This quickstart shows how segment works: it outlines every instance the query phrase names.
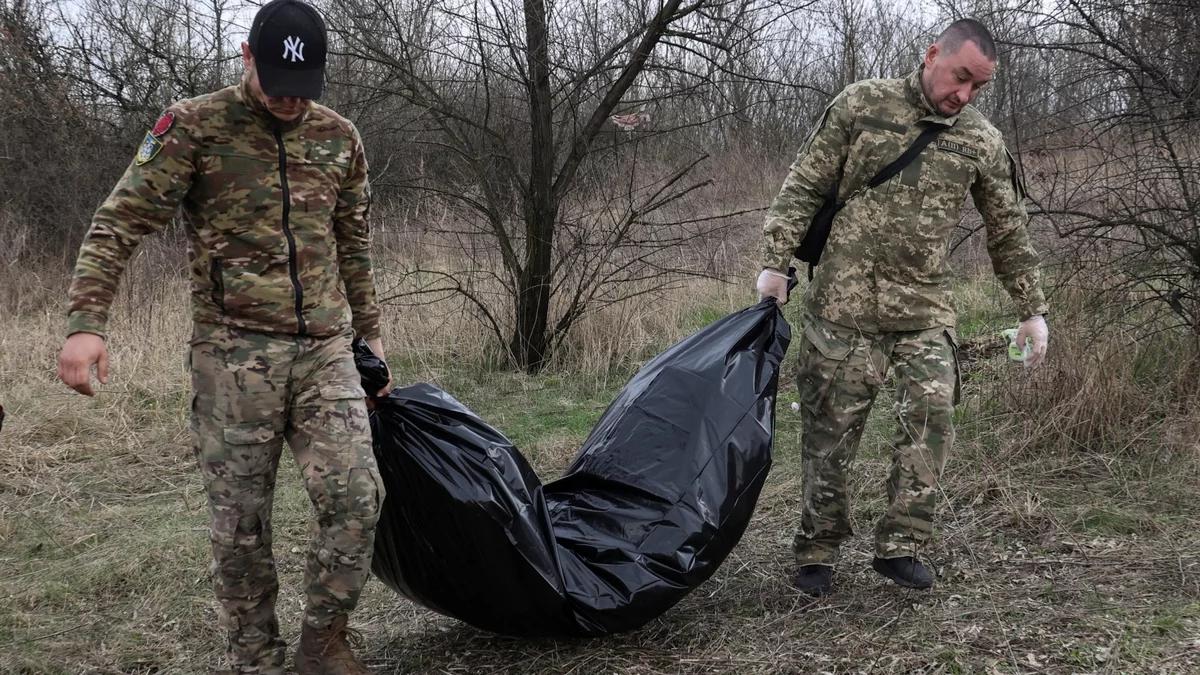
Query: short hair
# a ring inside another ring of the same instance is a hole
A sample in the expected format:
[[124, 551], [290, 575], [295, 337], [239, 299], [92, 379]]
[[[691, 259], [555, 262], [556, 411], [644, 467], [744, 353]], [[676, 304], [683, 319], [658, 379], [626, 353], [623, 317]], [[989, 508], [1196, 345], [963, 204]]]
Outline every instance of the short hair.
[[997, 57], [995, 42], [989, 30], [978, 20], [968, 18], [955, 21], [942, 31], [936, 41], [949, 54], [953, 54], [967, 41], [974, 42], [985, 57], [991, 61], [996, 61]]

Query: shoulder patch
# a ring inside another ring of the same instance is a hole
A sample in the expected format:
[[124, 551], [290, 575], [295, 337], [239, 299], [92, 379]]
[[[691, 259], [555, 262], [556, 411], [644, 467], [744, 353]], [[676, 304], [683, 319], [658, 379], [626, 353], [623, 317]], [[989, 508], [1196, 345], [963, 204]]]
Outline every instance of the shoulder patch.
[[175, 115], [171, 112], [165, 112], [157, 121], [151, 130], [150, 135], [156, 138], [160, 138], [172, 128], [175, 122]]
[[154, 159], [163, 147], [163, 143], [157, 139], [151, 131], [146, 134], [141, 144], [135, 157], [135, 163], [139, 166], [143, 165]]
[[979, 159], [981, 155], [977, 149], [971, 147], [948, 139], [938, 138], [936, 144], [938, 149], [947, 151], [962, 155], [974, 159]]

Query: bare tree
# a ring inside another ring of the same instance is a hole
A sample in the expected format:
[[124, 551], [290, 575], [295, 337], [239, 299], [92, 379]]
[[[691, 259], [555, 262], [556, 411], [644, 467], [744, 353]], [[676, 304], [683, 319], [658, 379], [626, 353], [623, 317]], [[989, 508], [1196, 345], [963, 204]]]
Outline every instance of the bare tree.
[[[409, 269], [409, 279], [418, 285], [402, 292], [404, 297], [441, 297], [452, 292], [467, 299], [520, 367], [537, 371], [576, 321], [600, 306], [682, 282], [687, 276], [710, 273], [703, 237], [729, 224], [713, 213], [689, 216], [674, 207], [694, 195], [707, 181], [690, 179], [704, 152], [669, 168], [647, 151], [673, 130], [647, 108], [684, 96], [700, 84], [687, 76], [695, 63], [713, 64], [712, 50], [723, 50], [728, 18], [750, 12], [745, 2], [667, 0], [658, 4], [631, 0], [619, 7], [597, 1], [549, 5], [543, 0], [516, 2], [402, 2], [357, 0], [340, 4], [333, 21], [347, 52], [359, 61], [376, 65], [376, 77], [356, 86], [403, 100], [418, 145], [437, 148], [438, 181], [411, 174], [400, 181], [405, 187], [435, 194], [457, 205], [455, 225], [443, 233], [455, 238], [464, 254], [461, 270]], [[615, 128], [610, 118], [624, 112], [633, 123], [627, 133]], [[487, 287], [498, 288], [506, 307], [487, 295]], [[669, 39], [671, 54], [655, 51]], [[699, 257], [690, 262], [681, 250]]]
[[[83, 102], [75, 95], [70, 81], [62, 74], [50, 28], [53, 8], [46, 1], [0, 0], [0, 131], [0, 229], [0, 244], [13, 256], [29, 250], [39, 253], [59, 253], [59, 242], [71, 239], [72, 228], [95, 204], [80, 192], [80, 179], [97, 169], [90, 156], [102, 141]], [[42, 236], [30, 237], [34, 231]]]
[[122, 116], [143, 117], [148, 111], [152, 114], [179, 98], [194, 96], [225, 86], [237, 70], [234, 63], [239, 53], [225, 42], [235, 0], [206, 0], [202, 2], [174, 2], [167, 0], [85, 0], [83, 6], [72, 9], [83, 12], [84, 21], [69, 15], [65, 6], [59, 9], [58, 22], [64, 39], [58, 51], [63, 75], [76, 83], [87, 99], [102, 107], [96, 111], [97, 116], [107, 116], [115, 122]]
[[1015, 44], [1057, 56], [1072, 66], [1060, 75], [1076, 83], [1057, 105], [1070, 111], [1032, 143], [1040, 150], [1032, 160], [1038, 214], [1050, 220], [1058, 234], [1073, 244], [1076, 267], [1101, 273], [1092, 277], [1126, 293], [1129, 314], [1139, 323], [1156, 330], [1184, 325], [1200, 338], [1200, 138], [1200, 109], [1196, 103], [1200, 90], [1200, 11], [1196, 3], [1161, 0], [1129, 5], [1111, 0], [1063, 0], [1051, 15], [1027, 10], [1056, 29]]
[[59, 3], [52, 0], [7, 0], [0, 3], [0, 126], [5, 132], [0, 140], [0, 207], [9, 211], [11, 221], [40, 232], [43, 247], [70, 260], [94, 209], [131, 157], [133, 144], [166, 105], [177, 99], [221, 87], [232, 77], [234, 52], [226, 43], [235, 0], [208, 0], [180, 3], [157, 0], [119, 0], [112, 2]]

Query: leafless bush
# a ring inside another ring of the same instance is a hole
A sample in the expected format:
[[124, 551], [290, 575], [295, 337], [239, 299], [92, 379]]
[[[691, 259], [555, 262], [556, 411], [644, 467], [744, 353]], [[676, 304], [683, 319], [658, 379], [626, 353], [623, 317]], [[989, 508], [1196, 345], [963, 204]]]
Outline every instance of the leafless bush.
[[[1103, 454], [1194, 453], [1200, 432], [1200, 350], [1187, 333], [1163, 332], [1151, 336], [1131, 328], [1121, 330], [1118, 318], [1126, 313], [1117, 297], [1098, 304], [1095, 291], [1078, 284], [1059, 293], [1052, 318], [1052, 354], [1043, 367], [1031, 373], [1008, 361], [981, 382], [985, 402], [1016, 425], [1004, 442], [1036, 454], [1051, 451]], [[1117, 286], [1094, 279], [1088, 288], [1111, 288], [1103, 293], [1119, 297], [1123, 293]], [[1097, 306], [1108, 307], [1107, 313], [1097, 313]]]

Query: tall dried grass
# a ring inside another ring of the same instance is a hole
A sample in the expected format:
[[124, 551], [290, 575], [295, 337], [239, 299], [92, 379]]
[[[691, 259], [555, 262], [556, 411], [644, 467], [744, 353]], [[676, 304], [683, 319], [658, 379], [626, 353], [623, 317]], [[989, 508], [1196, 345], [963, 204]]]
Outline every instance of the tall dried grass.
[[1086, 279], [1082, 286], [1066, 285], [1052, 299], [1049, 352], [1043, 367], [1031, 372], [1011, 363], [980, 379], [981, 395], [985, 414], [1003, 416], [1016, 426], [1005, 437], [1014, 450], [1035, 453], [1050, 451], [1143, 455], [1162, 453], [1200, 457], [1200, 341], [1184, 331], [1164, 331], [1152, 321], [1153, 314], [1099, 298], [1092, 289], [1106, 286], [1102, 280]]

